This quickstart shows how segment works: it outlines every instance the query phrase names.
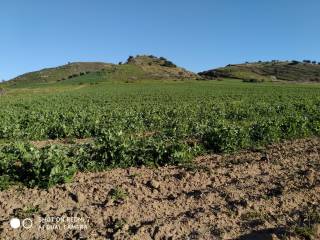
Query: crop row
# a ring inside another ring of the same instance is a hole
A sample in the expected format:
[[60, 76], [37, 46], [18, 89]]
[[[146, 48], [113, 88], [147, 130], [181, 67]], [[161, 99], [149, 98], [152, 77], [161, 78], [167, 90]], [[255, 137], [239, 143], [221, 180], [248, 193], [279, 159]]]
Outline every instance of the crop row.
[[[201, 82], [196, 85], [180, 85], [168, 87], [164, 85], [146, 86], [117, 86], [101, 89], [96, 87], [88, 90], [71, 93], [49, 94], [44, 95], [7, 97], [0, 99], [0, 140], [8, 143], [0, 145], [0, 188], [3, 189], [13, 184], [23, 184], [30, 187], [46, 187], [70, 181], [75, 172], [89, 170], [100, 170], [116, 167], [141, 166], [141, 165], [156, 166], [171, 164], [184, 164], [197, 155], [212, 152], [231, 152], [276, 142], [281, 140], [313, 136], [320, 136], [320, 90], [316, 88], [274, 87], [249, 87], [209, 85], [201, 86]], [[79, 139], [92, 137], [93, 142], [69, 145], [49, 145], [43, 148], [38, 148], [30, 143], [35, 140], [61, 139], [62, 138]]]

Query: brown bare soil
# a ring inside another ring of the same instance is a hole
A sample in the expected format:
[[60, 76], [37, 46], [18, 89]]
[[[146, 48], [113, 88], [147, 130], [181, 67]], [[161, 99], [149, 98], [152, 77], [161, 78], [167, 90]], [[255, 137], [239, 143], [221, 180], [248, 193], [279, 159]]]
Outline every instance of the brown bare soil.
[[[0, 193], [0, 239], [151, 239], [305, 239], [320, 239], [320, 226], [316, 224], [320, 222], [320, 138], [290, 141], [268, 147], [264, 150], [243, 152], [233, 155], [213, 155], [200, 157], [187, 167], [170, 166], [154, 169], [144, 168], [116, 169], [99, 173], [78, 173], [73, 183], [54, 187], [48, 190], [20, 188], [13, 188]], [[34, 223], [30, 229], [21, 228], [13, 230], [8, 221], [14, 216], [24, 219], [29, 218]], [[61, 217], [59, 221], [48, 217]]]
[[75, 144], [83, 144], [88, 143], [94, 141], [93, 138], [86, 138], [82, 139], [61, 139], [49, 140], [31, 141], [31, 142], [35, 147], [39, 148], [43, 148], [47, 146], [55, 144], [56, 145], [70, 145], [68, 146]]

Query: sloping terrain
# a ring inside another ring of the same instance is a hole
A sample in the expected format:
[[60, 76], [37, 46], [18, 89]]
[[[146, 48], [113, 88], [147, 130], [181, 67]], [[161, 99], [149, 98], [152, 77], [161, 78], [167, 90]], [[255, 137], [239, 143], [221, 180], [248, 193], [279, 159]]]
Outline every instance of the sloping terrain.
[[86, 81], [90, 81], [119, 80], [130, 81], [148, 79], [148, 80], [161, 79], [168, 79], [172, 80], [177, 79], [196, 79], [201, 78], [196, 74], [191, 72], [177, 66], [170, 61], [162, 57], [159, 58], [151, 55], [148, 56], [144, 55], [140, 56], [129, 57], [126, 63], [113, 64], [97, 62], [76, 62], [53, 68], [48, 68], [33, 72], [24, 74], [13, 79], [5, 83], [7, 85], [14, 85], [33, 83], [50, 83], [79, 80], [79, 78]]
[[[54, 187], [47, 190], [15, 188], [0, 192], [0, 218], [2, 225], [0, 232], [0, 239], [147, 239], [285, 239], [319, 239], [320, 235], [320, 175], [320, 138], [289, 141], [276, 145], [272, 145], [261, 151], [246, 151], [233, 155], [211, 155], [197, 158], [193, 165], [181, 167], [164, 167], [153, 169], [143, 167], [139, 168], [119, 169], [98, 173], [78, 173], [73, 183]], [[9, 217], [30, 218], [34, 224], [28, 229], [11, 229], [9, 225]]]
[[198, 74], [203, 77], [208, 79], [225, 77], [230, 78], [242, 79], [246, 81], [258, 82], [261, 81], [282, 81], [305, 82], [320, 82], [320, 64], [293, 61], [291, 62], [281, 62], [275, 61], [273, 62], [261, 62], [241, 64], [229, 65], [225, 67], [202, 72]]
[[135, 57], [129, 57], [127, 61], [127, 64], [139, 66], [140, 68], [152, 78], [158, 78], [191, 79], [200, 79], [200, 76], [183, 68], [176, 66], [175, 64], [168, 60], [162, 57], [158, 58], [152, 55], [146, 56], [147, 55], [143, 55], [139, 56], [139, 55]]
[[54, 82], [61, 80], [65, 80], [69, 78], [75, 77], [93, 72], [101, 71], [102, 69], [107, 68], [112, 66], [112, 64], [103, 63], [99, 62], [74, 62], [76, 63], [71, 63], [61, 66], [52, 68], [48, 68], [37, 71], [24, 74], [17, 77], [9, 81], [12, 83], [18, 83], [22, 82], [26, 83], [43, 82], [45, 83]]

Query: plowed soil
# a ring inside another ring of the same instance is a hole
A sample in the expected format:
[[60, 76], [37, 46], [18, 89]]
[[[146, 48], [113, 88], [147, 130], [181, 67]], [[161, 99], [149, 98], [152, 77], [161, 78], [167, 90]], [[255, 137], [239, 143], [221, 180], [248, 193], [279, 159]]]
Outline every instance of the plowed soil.
[[[290, 141], [270, 146], [263, 150], [242, 152], [232, 155], [210, 155], [197, 158], [188, 166], [168, 166], [155, 169], [145, 168], [114, 169], [109, 171], [96, 173], [78, 173], [72, 183], [54, 187], [47, 190], [22, 188], [15, 187], [0, 193], [0, 239], [161, 239], [300, 239], [309, 238], [320, 239], [319, 231], [320, 213], [320, 138]], [[8, 223], [12, 217], [27, 219], [24, 223], [25, 228], [12, 229]]]

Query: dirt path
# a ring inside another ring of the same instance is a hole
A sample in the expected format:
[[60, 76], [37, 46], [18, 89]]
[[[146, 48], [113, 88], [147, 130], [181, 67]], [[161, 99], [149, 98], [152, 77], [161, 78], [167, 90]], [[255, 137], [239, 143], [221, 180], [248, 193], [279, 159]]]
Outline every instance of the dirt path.
[[[301, 140], [270, 146], [263, 152], [243, 152], [236, 155], [214, 155], [197, 158], [194, 164], [187, 168], [175, 167], [164, 167], [157, 169], [140, 168], [120, 169], [99, 173], [78, 173], [73, 183], [55, 187], [48, 190], [28, 189], [11, 189], [0, 193], [0, 239], [164, 239], [280, 239], [284, 237], [291, 239], [301, 239], [309, 232], [314, 233], [320, 229], [315, 223], [320, 222], [320, 138]], [[8, 221], [14, 216], [24, 219], [29, 218], [24, 223], [25, 227], [30, 227], [30, 219], [33, 224], [30, 229], [21, 228], [13, 230]], [[54, 219], [48, 217], [61, 217]]]

